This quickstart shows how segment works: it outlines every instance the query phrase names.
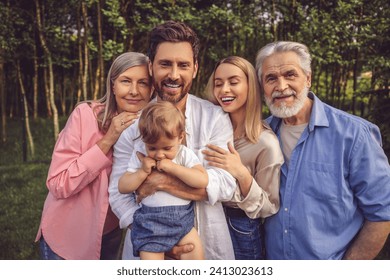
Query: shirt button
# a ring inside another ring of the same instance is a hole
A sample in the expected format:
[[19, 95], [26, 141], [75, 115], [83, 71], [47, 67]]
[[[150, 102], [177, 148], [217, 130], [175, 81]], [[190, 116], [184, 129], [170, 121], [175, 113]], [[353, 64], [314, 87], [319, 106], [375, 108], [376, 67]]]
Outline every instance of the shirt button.
[[288, 210], [288, 208], [284, 208], [284, 211], [287, 212]]
[[287, 234], [288, 232], [288, 230], [284, 230], [284, 233]]

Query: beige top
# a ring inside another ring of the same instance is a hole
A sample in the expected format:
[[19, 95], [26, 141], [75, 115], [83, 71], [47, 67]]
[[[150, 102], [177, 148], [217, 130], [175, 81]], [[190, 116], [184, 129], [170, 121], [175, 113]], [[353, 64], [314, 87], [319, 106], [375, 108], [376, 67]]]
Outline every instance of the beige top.
[[280, 136], [282, 149], [285, 159], [286, 164], [289, 165], [289, 162], [292, 152], [301, 136], [306, 127], [307, 127], [308, 123], [306, 123], [298, 125], [289, 125], [285, 124], [282, 120], [282, 123], [280, 129]]
[[235, 148], [240, 155], [241, 161], [248, 169], [253, 176], [253, 180], [248, 195], [244, 198], [241, 194], [238, 186], [231, 201], [223, 203], [226, 206], [236, 208], [238, 207], [245, 211], [248, 217], [253, 218], [265, 218], [278, 212], [280, 204], [279, 200], [280, 168], [284, 162], [283, 155], [281, 151], [278, 139], [271, 129], [267, 124], [263, 124], [263, 129], [257, 143], [251, 143], [245, 137], [234, 141]]

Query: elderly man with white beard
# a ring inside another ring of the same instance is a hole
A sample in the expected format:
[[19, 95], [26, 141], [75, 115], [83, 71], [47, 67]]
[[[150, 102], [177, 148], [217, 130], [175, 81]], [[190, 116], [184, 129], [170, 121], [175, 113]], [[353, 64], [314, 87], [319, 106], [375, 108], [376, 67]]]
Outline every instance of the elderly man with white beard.
[[280, 195], [280, 211], [265, 221], [266, 255], [268, 259], [374, 259], [382, 248], [390, 232], [390, 169], [388, 160], [382, 148], [381, 135], [377, 126], [365, 120], [334, 108], [324, 103], [309, 90], [311, 83], [311, 57], [307, 47], [301, 43], [280, 41], [268, 44], [259, 51], [256, 60], [256, 69], [262, 93], [272, 115], [267, 120], [278, 137], [285, 159], [281, 172]]

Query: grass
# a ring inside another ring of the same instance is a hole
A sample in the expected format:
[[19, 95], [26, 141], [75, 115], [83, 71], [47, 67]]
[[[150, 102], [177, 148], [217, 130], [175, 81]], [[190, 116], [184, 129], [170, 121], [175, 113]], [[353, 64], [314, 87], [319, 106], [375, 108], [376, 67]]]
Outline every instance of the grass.
[[[39, 225], [43, 204], [47, 194], [45, 183], [54, 143], [52, 121], [47, 119], [39, 119], [30, 123], [35, 144], [36, 156], [32, 159], [30, 155], [27, 158], [27, 162], [23, 162], [22, 121], [10, 119], [7, 124], [7, 141], [1, 145], [0, 150], [1, 154], [0, 163], [0, 225], [2, 230], [0, 232], [0, 259], [15, 260], [20, 260], [39, 259], [38, 246], [34, 241]], [[66, 119], [61, 119], [62, 125]]]
[[[23, 162], [22, 150], [23, 152], [21, 122], [14, 120], [8, 120], [8, 141], [2, 144], [0, 148], [1, 155], [0, 164], [0, 259], [13, 260], [28, 260], [39, 259], [38, 246], [34, 241], [39, 225], [43, 204], [47, 194], [45, 183], [48, 169], [54, 144], [52, 129], [52, 120], [40, 119], [31, 123], [33, 136], [35, 141], [36, 149], [36, 157], [33, 159], [29, 156], [27, 162]], [[390, 238], [388, 238], [387, 243], [377, 258], [390, 260]], [[61, 127], [63, 126], [65, 119], [61, 119]]]
[[0, 205], [0, 223], [2, 229], [0, 235], [0, 259], [14, 259], [19, 260], [34, 259], [38, 259], [38, 254], [37, 245], [33, 242], [38, 228], [43, 202], [47, 194], [45, 183], [48, 168], [47, 164], [28, 163], [21, 165], [0, 166], [1, 177], [0, 182], [1, 188]]

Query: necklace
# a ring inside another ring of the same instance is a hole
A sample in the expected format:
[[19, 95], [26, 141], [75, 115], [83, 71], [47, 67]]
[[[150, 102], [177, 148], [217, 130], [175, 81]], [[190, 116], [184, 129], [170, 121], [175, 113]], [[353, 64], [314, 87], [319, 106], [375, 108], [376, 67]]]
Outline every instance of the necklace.
[[241, 133], [240, 135], [234, 135], [234, 141], [239, 140], [245, 137], [245, 133]]

